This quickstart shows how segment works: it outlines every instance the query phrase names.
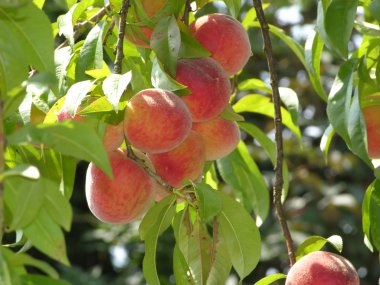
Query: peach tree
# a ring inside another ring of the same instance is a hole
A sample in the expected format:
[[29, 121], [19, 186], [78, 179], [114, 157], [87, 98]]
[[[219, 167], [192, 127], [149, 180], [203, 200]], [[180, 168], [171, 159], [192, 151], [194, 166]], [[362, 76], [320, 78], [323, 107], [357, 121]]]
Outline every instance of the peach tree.
[[[139, 234], [145, 246], [143, 270], [147, 284], [160, 284], [156, 253], [162, 232], [171, 230], [176, 238], [173, 247], [173, 273], [176, 284], [224, 284], [232, 269], [237, 273], [241, 281], [253, 271], [260, 261], [261, 247], [260, 227], [271, 212], [271, 194], [273, 194], [273, 209], [281, 226], [291, 266], [300, 258], [323, 247], [327, 242], [341, 252], [343, 240], [338, 236], [326, 237], [310, 236], [295, 250], [282, 205], [286, 202], [290, 178], [282, 144], [283, 127], [287, 128], [302, 146], [302, 134], [298, 123], [299, 99], [292, 89], [279, 86], [276, 70], [276, 59], [270, 40], [275, 38], [286, 44], [304, 66], [317, 96], [325, 103], [329, 124], [319, 146], [326, 157], [333, 146], [333, 137], [340, 136], [351, 151], [373, 170], [373, 182], [369, 185], [362, 203], [363, 241], [370, 251], [378, 251], [380, 247], [380, 116], [380, 0], [319, 0], [315, 29], [303, 46], [275, 25], [268, 24], [264, 11], [270, 4], [259, 0], [247, 1], [251, 9], [241, 14], [241, 0], [223, 0], [229, 14], [204, 14], [202, 9], [211, 0], [65, 0], [67, 11], [51, 21], [43, 10], [45, 0], [0, 0], [0, 241], [0, 284], [67, 284], [52, 265], [27, 253], [33, 247], [53, 260], [69, 266], [64, 235], [70, 232], [73, 215], [71, 202], [76, 167], [79, 160], [91, 162], [87, 173], [85, 194], [90, 211], [102, 222], [121, 225], [140, 219]], [[270, 86], [258, 78], [242, 79], [241, 71], [253, 55], [250, 43], [262, 40], [248, 37], [248, 29], [261, 30], [270, 76]], [[241, 134], [257, 141], [273, 165], [274, 179], [272, 192]], [[323, 51], [332, 54], [340, 64], [334, 83], [328, 89], [321, 78], [321, 58]], [[270, 139], [267, 132], [243, 117], [249, 113], [267, 116], [274, 119], [275, 139]], [[285, 273], [266, 276], [255, 284], [262, 285], [286, 279]], [[353, 34], [361, 36], [360, 46], [355, 47], [351, 41]], [[350, 276], [353, 285], [359, 278]]]

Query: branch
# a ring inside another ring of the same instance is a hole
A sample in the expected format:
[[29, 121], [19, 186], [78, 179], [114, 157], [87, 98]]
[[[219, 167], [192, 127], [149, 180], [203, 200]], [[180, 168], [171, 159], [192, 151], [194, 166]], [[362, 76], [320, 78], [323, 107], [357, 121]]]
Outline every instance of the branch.
[[119, 13], [120, 15], [120, 19], [118, 33], [118, 39], [116, 49], [116, 57], [114, 65], [114, 70], [115, 74], [121, 74], [122, 70], [122, 60], [124, 59], [123, 46], [125, 30], [126, 22], [126, 17], [128, 12], [129, 4], [129, 0], [123, 0], [121, 9]]
[[276, 71], [276, 63], [273, 54], [272, 46], [269, 33], [269, 27], [262, 8], [261, 0], [252, 0], [256, 11], [257, 17], [260, 23], [262, 35], [264, 43], [264, 49], [266, 56], [271, 79], [271, 83], [273, 95], [273, 99], [275, 111], [275, 116], [274, 120], [275, 126], [276, 155], [275, 174], [275, 181], [273, 189], [274, 193], [273, 201], [279, 222], [281, 226], [285, 239], [291, 267], [295, 262], [295, 255], [293, 243], [290, 231], [289, 230], [281, 202], [283, 183], [283, 149], [282, 126], [281, 106], [281, 102], [278, 84], [278, 79]]
[[190, 0], [186, 0], [184, 15], [183, 15], [182, 19], [186, 26], [189, 26], [189, 14], [191, 10]]

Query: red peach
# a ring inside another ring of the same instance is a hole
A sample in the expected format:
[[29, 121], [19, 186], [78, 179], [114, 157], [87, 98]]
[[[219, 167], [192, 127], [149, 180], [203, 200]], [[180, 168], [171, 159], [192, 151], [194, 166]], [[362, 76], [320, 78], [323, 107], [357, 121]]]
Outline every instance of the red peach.
[[[168, 152], [157, 154], [148, 154], [148, 157], [151, 161], [158, 175], [168, 184], [175, 188], [180, 187], [183, 180], [185, 179], [196, 180], [202, 173], [204, 165], [205, 159], [204, 147], [202, 143], [201, 138], [197, 133], [191, 131], [189, 135], [184, 142], [174, 149]], [[167, 192], [158, 191], [158, 195], [161, 195]]]
[[113, 179], [111, 179], [100, 169], [90, 162], [86, 177], [86, 197], [88, 205], [92, 213], [100, 220], [107, 223], [116, 224], [125, 224], [137, 219], [144, 214], [153, 201], [155, 192], [155, 180], [150, 176], [133, 160], [126, 156], [126, 150], [119, 149], [109, 153], [109, 157], [113, 174]]
[[308, 254], [303, 257], [292, 266], [287, 276], [285, 285], [325, 285], [329, 284], [340, 285], [359, 285], [359, 278], [355, 269], [349, 261], [341, 256], [329, 252], [319, 251]]
[[203, 144], [205, 148], [205, 156], [207, 161], [215, 160], [223, 157], [227, 155], [234, 150], [239, 142], [240, 138], [240, 131], [238, 126], [236, 122], [227, 120], [217, 117], [217, 118], [204, 122], [198, 123], [194, 123], [192, 129], [200, 135], [202, 139]]
[[368, 154], [370, 158], [375, 159], [380, 159], [380, 121], [379, 117], [380, 107], [380, 93], [376, 93], [364, 98], [363, 105], [362, 109], [366, 124], [367, 136], [367, 140]]
[[180, 97], [186, 104], [190, 111], [194, 122], [199, 122], [208, 120], [214, 118], [220, 114], [228, 104], [231, 91], [230, 81], [228, 77], [219, 64], [211, 58], [199, 58], [195, 59], [179, 59], [177, 66], [176, 80], [186, 86], [191, 92], [191, 94]]
[[127, 138], [130, 143], [137, 148], [145, 152], [152, 153], [160, 153], [172, 150], [185, 140], [189, 133], [192, 125], [190, 113], [186, 106], [178, 96], [171, 92], [160, 89], [145, 89], [134, 95], [128, 103], [126, 108], [124, 124], [124, 131]]
[[233, 75], [243, 68], [252, 54], [250, 43], [247, 33], [241, 23], [232, 17], [224, 14], [211, 14], [200, 17], [190, 25], [190, 29], [195, 38], [199, 41], [201, 45], [211, 53], [211, 57], [215, 59], [224, 69], [228, 75]]

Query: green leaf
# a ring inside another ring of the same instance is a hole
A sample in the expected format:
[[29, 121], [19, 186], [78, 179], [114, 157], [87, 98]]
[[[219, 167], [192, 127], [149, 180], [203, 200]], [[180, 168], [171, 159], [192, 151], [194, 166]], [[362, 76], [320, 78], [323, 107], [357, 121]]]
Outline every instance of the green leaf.
[[151, 37], [150, 46], [155, 53], [160, 62], [164, 64], [165, 68], [167, 69], [171, 76], [175, 77], [176, 71], [176, 65], [181, 43], [180, 31], [175, 18], [172, 16], [162, 18], [157, 24], [154, 29]]
[[299, 107], [299, 102], [297, 94], [293, 89], [288, 88], [284, 87], [280, 87], [279, 90], [282, 103], [285, 105], [291, 116], [292, 120], [294, 124], [297, 124], [298, 119]]
[[281, 273], [277, 273], [263, 278], [255, 283], [254, 285], [267, 285], [271, 284], [277, 280], [286, 279], [286, 275]]
[[6, 205], [9, 207], [12, 215], [12, 220], [9, 226], [10, 230], [20, 229], [31, 224], [38, 215], [44, 200], [46, 178], [41, 178], [35, 181], [33, 181], [20, 177], [13, 176], [6, 179], [4, 184], [5, 188], [4, 197]]
[[369, 8], [370, 12], [373, 18], [374, 17], [380, 24], [380, 0], [372, 0], [372, 1]]
[[32, 274], [25, 274], [27, 275], [22, 275], [21, 277], [24, 283], [22, 284], [33, 285], [71, 285], [71, 284], [61, 279], [60, 280], [54, 279], [44, 276]]
[[355, 22], [354, 24], [354, 28], [360, 33], [364, 35], [367, 35], [375, 37], [379, 37], [380, 35], [380, 29], [378, 25], [376, 25], [363, 21], [359, 22]]
[[165, 71], [161, 64], [157, 59], [158, 58], [154, 58], [153, 63], [151, 76], [151, 80], [154, 87], [170, 91], [182, 90], [182, 89], [186, 90], [186, 86], [181, 84], [174, 79], [168, 74]]
[[9, 136], [8, 137], [8, 141], [9, 145], [28, 143], [31, 144], [35, 143], [40, 144], [44, 144], [65, 155], [67, 155], [92, 162], [104, 171], [107, 175], [111, 176], [111, 169], [107, 155], [103, 147], [103, 144], [101, 139], [92, 127], [84, 123], [68, 120], [63, 122], [55, 124], [43, 124], [32, 126], [26, 126]]
[[77, 162], [76, 159], [70, 156], [65, 155], [61, 155], [62, 180], [63, 184], [63, 189], [64, 195], [68, 200], [71, 196], [74, 188], [74, 186], [76, 171]]
[[259, 79], [253, 78], [252, 79], [248, 79], [243, 81], [238, 84], [238, 89], [241, 90], [260, 90], [266, 92], [264, 93], [272, 94], [272, 89], [267, 86], [265, 82]]
[[239, 14], [241, 7], [241, 0], [224, 0], [225, 3], [231, 14], [234, 18], [237, 18]]
[[59, 35], [64, 35], [65, 37], [68, 41], [70, 46], [73, 48], [74, 44], [74, 30], [73, 15], [74, 11], [80, 7], [81, 7], [80, 3], [75, 3], [69, 10], [66, 14], [62, 15], [61, 15], [57, 18], [57, 22], [59, 31]]
[[12, 282], [8, 266], [7, 261], [4, 257], [4, 251], [8, 250], [3, 247], [1, 247], [0, 250], [0, 284], [7, 285], [13, 285]]
[[196, 284], [194, 280], [193, 279], [191, 274], [188, 274], [189, 270], [189, 268], [183, 255], [179, 249], [178, 244], [176, 243], [173, 254], [173, 271], [175, 280], [175, 284], [180, 285], [194, 285]]
[[85, 81], [78, 82], [72, 85], [67, 92], [64, 106], [71, 116], [74, 117], [76, 113], [78, 108], [81, 104], [83, 100], [94, 85], [95, 81], [87, 80]]
[[46, 0], [33, 0], [34, 4], [40, 9], [42, 9], [44, 5], [45, 1]]
[[131, 80], [132, 75], [131, 71], [128, 72], [122, 75], [118, 74], [112, 74], [105, 79], [102, 86], [103, 91], [108, 100], [114, 108], [116, 113], [118, 113], [119, 103], [121, 97], [128, 86]]
[[320, 75], [320, 67], [321, 57], [323, 50], [324, 45], [319, 35], [313, 30], [308, 37], [305, 44], [305, 54], [306, 70], [308, 71], [309, 77], [314, 89], [323, 101], [327, 101], [327, 95], [324, 90], [321, 80]]
[[0, 27], [7, 27], [5, 30], [17, 40], [26, 56], [27, 62], [39, 71], [46, 71], [54, 73], [54, 62], [53, 58], [54, 50], [54, 43], [53, 34], [49, 20], [45, 13], [36, 7], [33, 3], [28, 1], [27, 4], [20, 7], [18, 9], [8, 10], [0, 8]]
[[371, 188], [370, 207], [370, 217], [371, 233], [371, 237], [373, 244], [377, 249], [378, 250], [380, 250], [380, 181], [376, 180], [372, 189]]
[[[161, 200], [149, 209], [142, 220], [139, 227], [139, 232], [141, 240], [145, 240], [146, 239], [149, 232], [155, 225], [157, 221], [157, 217], [161, 216], [161, 212], [167, 209], [167, 207], [173, 203], [175, 199], [173, 195], [170, 195]], [[163, 225], [162, 229], [166, 229], [168, 227]]]
[[145, 255], [143, 261], [143, 270], [144, 276], [148, 284], [153, 285], [159, 285], [160, 283], [157, 273], [156, 262], [156, 255], [157, 243], [159, 234], [165, 231], [169, 226], [171, 221], [174, 216], [175, 212], [175, 207], [172, 202], [164, 207], [156, 218], [155, 222], [148, 232], [146, 236], [145, 243]]
[[334, 129], [333, 129], [332, 125], [329, 125], [322, 136], [320, 144], [320, 148], [324, 155], [325, 160], [327, 161], [328, 157], [328, 153], [331, 143], [333, 137], [335, 133]]
[[[243, 27], [247, 30], [251, 27], [255, 27], [255, 25], [252, 25], [256, 19], [257, 18], [256, 11], [254, 7], [253, 7], [249, 9], [244, 18], [242, 22]], [[262, 7], [264, 11], [266, 9], [271, 5], [268, 3], [262, 3]]]
[[206, 184], [202, 183], [198, 183], [195, 187], [196, 194], [198, 203], [199, 203], [199, 211], [201, 219], [206, 222], [211, 220], [213, 218], [221, 211], [222, 207], [222, 202], [219, 196], [214, 189], [210, 186]]
[[222, 193], [218, 191], [223, 201], [223, 210], [218, 216], [224, 240], [225, 240], [229, 255], [233, 265], [241, 280], [248, 275], [256, 266], [260, 258], [261, 244], [260, 234], [253, 219], [251, 217], [240, 204]]
[[66, 246], [63, 233], [59, 226], [53, 222], [48, 213], [42, 208], [38, 216], [33, 223], [24, 229], [24, 233], [25, 235], [37, 249], [54, 259], [66, 265], [70, 265], [66, 254]]
[[370, 208], [372, 189], [374, 186], [374, 182], [370, 184], [366, 190], [364, 198], [362, 204], [362, 227], [366, 242], [365, 241], [366, 246], [370, 249], [371, 252], [373, 252], [373, 247], [370, 242], [370, 235], [371, 237], [370, 228], [371, 225]]
[[70, 231], [73, 215], [72, 208], [70, 204], [63, 194], [50, 186], [45, 193], [45, 201], [43, 207], [55, 222], [63, 227], [66, 231]]
[[327, 114], [330, 122], [336, 132], [344, 139], [346, 143], [350, 146], [350, 141], [348, 131], [348, 119], [349, 111], [353, 89], [354, 71], [358, 63], [357, 59], [353, 58], [345, 62], [340, 68], [337, 76], [331, 89], [328, 99], [327, 110]]
[[183, 25], [180, 32], [181, 38], [181, 44], [178, 57], [181, 58], [194, 58], [207, 57], [211, 55], [211, 53], [200, 44], [192, 35], [188, 28], [184, 25]]
[[227, 105], [227, 106], [219, 116], [224, 119], [226, 120], [235, 121], [243, 121], [245, 120], [243, 116], [235, 112], [230, 104]]
[[320, 250], [326, 243], [330, 243], [333, 247], [334, 246], [337, 251], [342, 252], [343, 242], [342, 237], [335, 235], [328, 238], [327, 239], [319, 236], [312, 236], [303, 241], [299, 246], [296, 253], [297, 260], [306, 255], [312, 252]]
[[[235, 104], [234, 104], [233, 108], [237, 113], [248, 112], [256, 113], [268, 116], [274, 118], [274, 106], [272, 102], [269, 102], [269, 98], [261, 95], [255, 94], [253, 95], [246, 95]], [[291, 117], [290, 113], [285, 109], [281, 107], [282, 119], [283, 124], [287, 127], [296, 135], [300, 142], [302, 141], [301, 133], [299, 127], [294, 124]]]
[[241, 141], [236, 149], [229, 155], [217, 161], [217, 166], [220, 174], [224, 181], [229, 184], [242, 195], [242, 200], [246, 208], [255, 212], [257, 225], [261, 225], [267, 217], [269, 209], [269, 191], [261, 174], [257, 166], [251, 157], [243, 141]]
[[20, 164], [15, 167], [7, 170], [2, 173], [0, 173], [0, 181], [8, 177], [16, 176], [20, 176], [26, 178], [34, 180], [38, 179], [40, 176], [39, 169], [32, 165], [22, 164]]
[[337, 50], [342, 57], [347, 58], [348, 56], [348, 43], [350, 39], [352, 33], [356, 11], [358, 4], [358, 0], [332, 0], [326, 11], [324, 22], [325, 30], [326, 34], [334, 48]]
[[81, 49], [77, 60], [75, 72], [75, 77], [76, 81], [80, 81], [88, 79], [88, 75], [85, 74], [86, 71], [96, 69], [101, 69], [103, 65], [103, 33], [105, 26], [106, 21], [102, 21], [95, 25], [91, 30], [87, 36]]

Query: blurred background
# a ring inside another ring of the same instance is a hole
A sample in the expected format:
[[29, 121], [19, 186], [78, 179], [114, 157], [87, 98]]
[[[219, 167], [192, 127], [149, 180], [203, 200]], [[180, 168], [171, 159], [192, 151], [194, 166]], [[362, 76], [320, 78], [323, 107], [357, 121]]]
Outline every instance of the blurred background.
[[[358, 271], [362, 285], [378, 285], [380, 273], [379, 261], [376, 254], [371, 253], [364, 245], [361, 221], [361, 204], [365, 190], [374, 178], [371, 170], [347, 149], [343, 141], [338, 137], [334, 137], [327, 161], [323, 155], [319, 146], [323, 134], [328, 125], [325, 109], [326, 105], [313, 90], [302, 64], [287, 46], [277, 38], [272, 37], [275, 56], [278, 63], [278, 73], [281, 87], [289, 87], [297, 93], [300, 101], [299, 123], [302, 132], [303, 149], [289, 130], [284, 129], [284, 148], [290, 174], [290, 190], [285, 206], [286, 213], [296, 246], [309, 236], [317, 234], [326, 238], [332, 235], [339, 235], [343, 238], [344, 244], [342, 255], [349, 259]], [[71, 232], [66, 234], [68, 253], [72, 266], [66, 267], [56, 264], [63, 278], [75, 285], [120, 285], [124, 284], [131, 285], [145, 284], [142, 273], [142, 261], [145, 247], [138, 237], [138, 222], [125, 226], [111, 226], [98, 222], [88, 211], [84, 193], [84, 180], [87, 164], [81, 161], [77, 168], [76, 187], [71, 200], [75, 214]], [[278, 26], [302, 45], [314, 27], [317, 14], [317, 0], [276, 0], [265, 10], [269, 23]], [[288, 269], [288, 260], [283, 237], [272, 210], [272, 213], [260, 229], [263, 241], [261, 261], [251, 275], [244, 280], [243, 284], [252, 284], [267, 275], [279, 272], [286, 273]], [[250, 78], [259, 78], [269, 84], [266, 59], [262, 49], [262, 42], [260, 32], [257, 28], [250, 28], [249, 34], [254, 55], [238, 77], [239, 81]], [[174, 239], [172, 232], [168, 231], [159, 238], [157, 264], [162, 284], [176, 284], [172, 275], [172, 254]], [[243, 137], [270, 187], [273, 179], [273, 168], [271, 162], [257, 143], [243, 133]], [[326, 92], [330, 90], [340, 62], [326, 51], [322, 55], [321, 75]], [[51, 0], [45, 2], [44, 9], [54, 23], [59, 15], [66, 13], [67, 9], [65, 0]], [[245, 119], [254, 123], [267, 133], [270, 138], [274, 136], [272, 119], [259, 115], [244, 114]], [[206, 5], [198, 14], [217, 12], [228, 13], [223, 2], [213, 2]], [[360, 34], [354, 34], [350, 45], [351, 49], [357, 48], [361, 42]], [[240, 21], [252, 6], [252, 1], [244, 1]], [[227, 284], [232, 285], [238, 284], [238, 277], [232, 273]], [[332, 247], [326, 246], [324, 250], [335, 251]], [[36, 256], [44, 257], [36, 252]]]

